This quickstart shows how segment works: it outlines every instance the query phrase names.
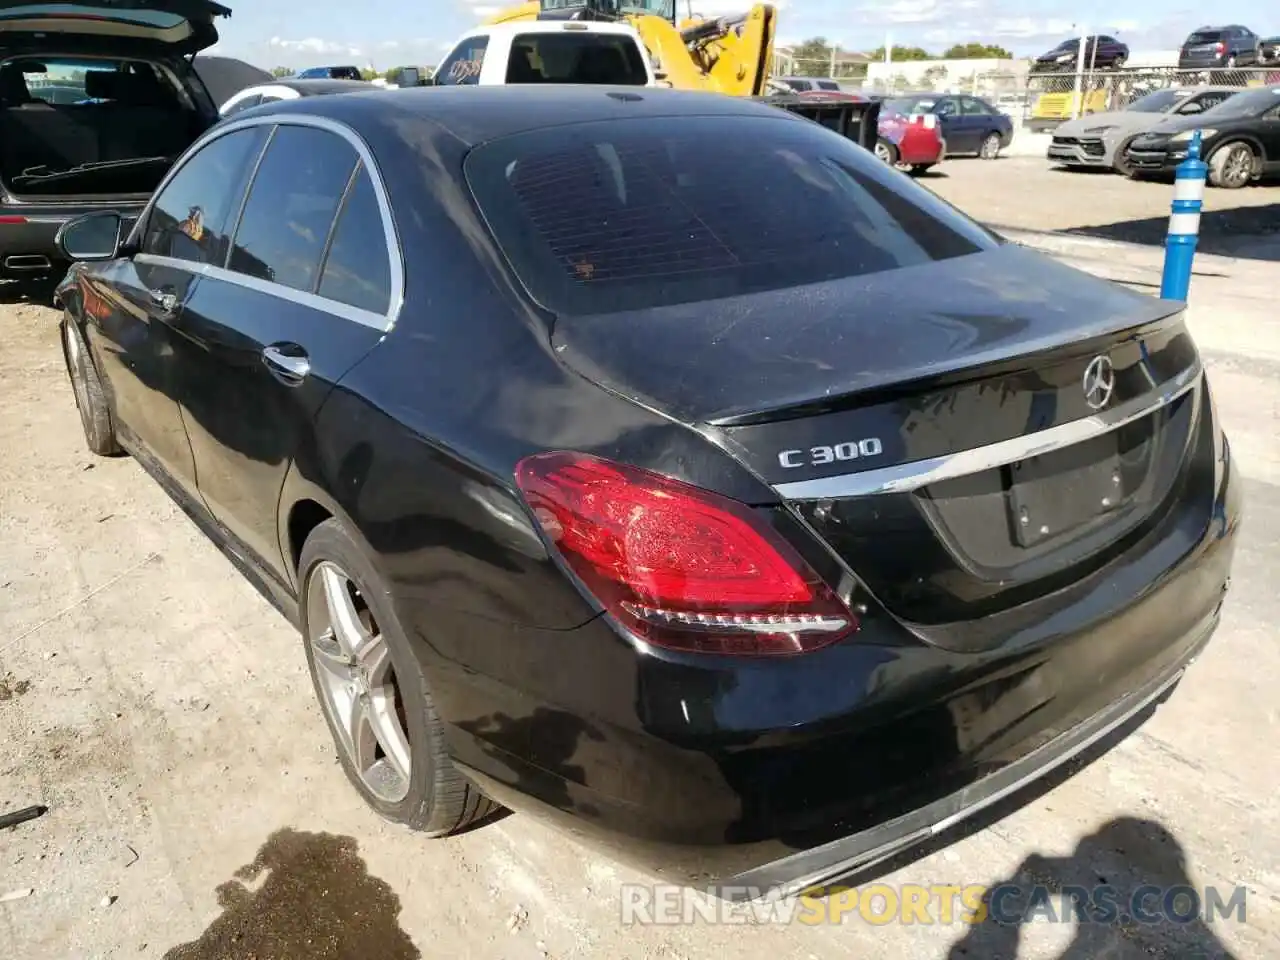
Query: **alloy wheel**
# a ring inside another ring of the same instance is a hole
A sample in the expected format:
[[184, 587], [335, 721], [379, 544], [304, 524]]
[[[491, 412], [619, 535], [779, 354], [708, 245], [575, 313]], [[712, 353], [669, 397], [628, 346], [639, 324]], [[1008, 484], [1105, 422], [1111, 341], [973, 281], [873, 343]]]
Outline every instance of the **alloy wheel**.
[[1253, 153], [1249, 148], [1243, 145], [1237, 145], [1230, 148], [1223, 169], [1223, 182], [1232, 187], [1245, 185], [1251, 177], [1253, 170]]
[[388, 803], [398, 803], [410, 792], [411, 758], [403, 703], [388, 645], [353, 579], [333, 562], [323, 561], [310, 575], [307, 594], [309, 642], [314, 659], [318, 693], [337, 733], [338, 742], [366, 787], [376, 798]]
[[878, 141], [875, 145], [874, 150], [876, 157], [886, 164], [893, 164], [893, 159], [892, 152], [888, 145], [882, 141]]
[[998, 135], [993, 133], [988, 135], [983, 141], [981, 146], [980, 155], [983, 159], [995, 159], [998, 155], [1000, 148], [1000, 139]]

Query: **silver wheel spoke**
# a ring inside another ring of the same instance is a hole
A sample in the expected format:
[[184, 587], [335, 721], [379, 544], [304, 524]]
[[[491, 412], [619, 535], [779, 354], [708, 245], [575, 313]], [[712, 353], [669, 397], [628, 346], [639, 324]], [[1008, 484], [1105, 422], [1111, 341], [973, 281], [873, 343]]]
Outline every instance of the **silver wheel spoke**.
[[391, 650], [371, 613], [364, 606], [349, 576], [328, 560], [317, 567], [308, 587], [309, 635], [318, 689], [336, 731], [338, 741], [360, 781], [380, 800], [393, 803], [403, 800], [409, 789], [412, 759]]
[[322, 582], [332, 630], [337, 643], [346, 654], [355, 658], [371, 639], [357, 612], [349, 589], [349, 580], [334, 567], [326, 565], [322, 571]]
[[368, 704], [361, 697], [352, 697], [347, 718], [347, 734], [351, 749], [351, 757], [361, 776], [367, 779], [371, 770], [377, 762], [376, 749], [378, 745]]
[[327, 631], [312, 642], [312, 648], [318, 664], [328, 672], [343, 682], [349, 682], [351, 673], [351, 659], [341, 648], [331, 631]]
[[374, 735], [382, 748], [385, 758], [399, 778], [407, 783], [411, 766], [409, 746], [396, 712], [395, 690], [388, 685], [377, 689], [373, 692], [369, 706], [370, 721]]

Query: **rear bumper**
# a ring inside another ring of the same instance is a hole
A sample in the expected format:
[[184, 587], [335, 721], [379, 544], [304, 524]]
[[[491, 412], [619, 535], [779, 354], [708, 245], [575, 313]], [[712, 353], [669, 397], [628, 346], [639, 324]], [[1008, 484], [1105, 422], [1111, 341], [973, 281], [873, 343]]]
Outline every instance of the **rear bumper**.
[[1100, 571], [1050, 614], [996, 650], [966, 654], [926, 644], [876, 608], [865, 612], [860, 637], [813, 653], [768, 663], [653, 655], [626, 640], [602, 617], [571, 631], [535, 631], [478, 624], [474, 618], [399, 605], [412, 637], [467, 637], [444, 659], [439, 643], [419, 645], [453, 760], [487, 795], [520, 813], [544, 819], [608, 854], [673, 882], [717, 889], [726, 899], [743, 899], [833, 880], [912, 847], [1050, 772], [1130, 720], [1169, 689], [1212, 634], [1227, 590], [1240, 511], [1238, 483], [1224, 442], [1219, 461], [1194, 482], [1194, 507], [1147, 552]]
[[1172, 691], [1188, 667], [1209, 640], [1218, 624], [1217, 611], [1180, 643], [1181, 656], [1138, 688], [1054, 739], [968, 787], [882, 825], [771, 863], [733, 878], [722, 885], [721, 895], [730, 900], [758, 899], [762, 894], [787, 895], [846, 877], [857, 870], [869, 868], [934, 837], [1044, 777], [1129, 723]]

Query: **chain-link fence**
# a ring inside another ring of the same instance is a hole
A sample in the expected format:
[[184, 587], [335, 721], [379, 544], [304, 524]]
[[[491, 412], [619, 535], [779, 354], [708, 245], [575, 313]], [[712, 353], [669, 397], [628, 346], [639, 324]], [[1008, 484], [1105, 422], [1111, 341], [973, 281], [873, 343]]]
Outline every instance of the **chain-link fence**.
[[772, 67], [773, 77], [790, 76], [800, 76], [818, 78], [834, 78], [854, 89], [860, 87], [867, 74], [867, 64], [866, 59], [837, 51], [834, 56], [819, 59], [809, 58], [797, 58], [775, 50]]
[[1024, 124], [1033, 129], [1049, 129], [1074, 116], [1123, 109], [1137, 98], [1160, 89], [1209, 85], [1245, 88], [1280, 83], [1280, 65], [1269, 68], [1182, 70], [1171, 68], [1133, 68], [1088, 72], [1079, 77], [1072, 71], [1033, 73], [1026, 78], [1025, 95], [1022, 101]]

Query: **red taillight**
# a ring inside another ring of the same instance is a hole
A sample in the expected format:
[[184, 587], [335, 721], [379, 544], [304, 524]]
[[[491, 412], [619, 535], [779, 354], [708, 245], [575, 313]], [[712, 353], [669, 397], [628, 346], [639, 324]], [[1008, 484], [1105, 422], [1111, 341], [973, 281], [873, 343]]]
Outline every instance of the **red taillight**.
[[807, 652], [836, 641], [857, 628], [852, 613], [778, 534], [742, 503], [654, 473], [583, 454], [558, 452], [529, 456], [517, 466], [516, 481], [542, 529], [575, 574], [619, 622], [648, 643], [667, 648], [717, 654], [782, 655]]
[[23, 216], [9, 215], [0, 216], [0, 225], [10, 225], [23, 224], [27, 222], [27, 218]]

